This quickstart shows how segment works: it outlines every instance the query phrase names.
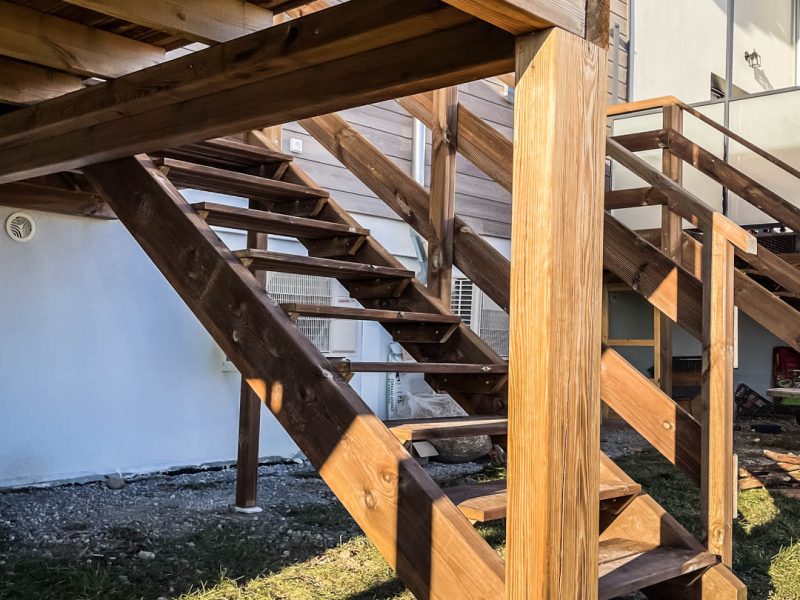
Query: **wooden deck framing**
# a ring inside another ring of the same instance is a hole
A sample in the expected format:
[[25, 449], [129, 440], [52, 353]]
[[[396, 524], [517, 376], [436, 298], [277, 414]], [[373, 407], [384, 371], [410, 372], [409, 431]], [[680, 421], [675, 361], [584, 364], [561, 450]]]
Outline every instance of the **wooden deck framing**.
[[[734, 266], [734, 258], [800, 297], [800, 275], [778, 256], [759, 249], [754, 236], [711, 209], [681, 186], [684, 161], [798, 231], [800, 210], [683, 136], [685, 116], [709, 120], [672, 97], [605, 111], [609, 0], [389, 0], [233, 2], [71, 0], [47, 14], [6, 2], [0, 10], [0, 102], [40, 103], [0, 116], [0, 190], [15, 197], [1, 203], [102, 218], [118, 217], [242, 373], [237, 506], [255, 508], [260, 406], [270, 409], [417, 598], [595, 599], [645, 588], [652, 597], [742, 599], [745, 589], [731, 572], [733, 503], [732, 346], [734, 305], [800, 349], [800, 314]], [[430, 244], [426, 287], [280, 151], [280, 124], [296, 120]], [[598, 449], [601, 398], [701, 487], [708, 538], [704, 545], [694, 539]], [[429, 193], [333, 111], [399, 97], [398, 103], [432, 130], [431, 183]], [[466, 434], [493, 435], [508, 451], [508, 482], [441, 490], [411, 457], [403, 444]], [[464, 419], [382, 423], [346, 383], [355, 372], [422, 372], [434, 389], [449, 393], [470, 415]], [[640, 294], [657, 310], [658, 386], [602, 342], [601, 293], [603, 269]], [[510, 263], [455, 214], [456, 154], [460, 153], [513, 195], [512, 256]], [[417, 361], [408, 364], [327, 360], [294, 325], [294, 320], [309, 316], [378, 321]], [[507, 364], [448, 308], [454, 265], [510, 315], [510, 359]], [[459, 103], [456, 84], [506, 73], [516, 65], [514, 143]], [[335, 277], [364, 308], [278, 305], [264, 293], [265, 270]], [[703, 413], [692, 416], [671, 399], [671, 332], [676, 324], [703, 342]], [[663, 109], [662, 129], [605, 139], [606, 116], [644, 108]], [[604, 209], [661, 205], [662, 227], [648, 238], [625, 227]], [[603, 181], [606, 156], [645, 180], [648, 187], [605, 193]], [[247, 197], [249, 208], [187, 203], [177, 189], [182, 186]], [[469, 523], [508, 516], [505, 563]], [[267, 249], [267, 233], [294, 236], [308, 249], [308, 256], [283, 255]], [[211, 230], [212, 224], [247, 230], [247, 249], [232, 253]], [[193, 40], [210, 47], [164, 63], [164, 54]], [[661, 172], [635, 153], [662, 149]], [[108, 15], [107, 31], [87, 22], [87, 9]], [[702, 242], [682, 232], [683, 218], [702, 229]], [[753, 151], [796, 176], [798, 172], [757, 148]], [[85, 88], [84, 76], [106, 80]]]

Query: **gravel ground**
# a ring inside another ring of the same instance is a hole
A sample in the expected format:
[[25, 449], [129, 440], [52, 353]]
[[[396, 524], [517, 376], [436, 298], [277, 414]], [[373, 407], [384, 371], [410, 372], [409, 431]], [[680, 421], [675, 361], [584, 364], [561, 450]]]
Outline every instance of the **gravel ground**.
[[[128, 483], [122, 490], [111, 490], [104, 482], [0, 492], [0, 595], [1, 599], [58, 598], [58, 580], [38, 589], [31, 579], [43, 565], [59, 564], [113, 573], [121, 586], [130, 585], [136, 594], [113, 596], [123, 598], [158, 598], [138, 591], [144, 589], [155, 565], [169, 565], [175, 576], [158, 588], [158, 592], [176, 596], [216, 579], [224, 569], [246, 577], [303, 560], [360, 534], [359, 529], [308, 463], [263, 465], [259, 470], [259, 505], [264, 512], [245, 516], [232, 510], [236, 471], [232, 468], [176, 475], [157, 475]], [[425, 468], [438, 482], [447, 483], [478, 474], [485, 465], [471, 463], [462, 465], [431, 464]], [[62, 598], [104, 598], [104, 595], [68, 595]], [[227, 569], [219, 554], [224, 554], [231, 568]]]

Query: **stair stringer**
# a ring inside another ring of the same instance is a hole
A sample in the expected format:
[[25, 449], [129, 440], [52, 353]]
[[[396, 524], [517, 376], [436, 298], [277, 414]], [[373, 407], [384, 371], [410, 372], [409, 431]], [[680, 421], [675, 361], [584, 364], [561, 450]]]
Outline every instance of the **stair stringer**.
[[147, 157], [135, 157], [87, 167], [83, 171], [136, 240], [247, 380], [251, 387], [296, 442], [365, 533], [416, 596], [443, 600], [459, 597], [501, 598], [504, 594], [504, 563], [376, 416], [330, 366], [327, 360], [295, 327], [283, 311], [164, 176]]

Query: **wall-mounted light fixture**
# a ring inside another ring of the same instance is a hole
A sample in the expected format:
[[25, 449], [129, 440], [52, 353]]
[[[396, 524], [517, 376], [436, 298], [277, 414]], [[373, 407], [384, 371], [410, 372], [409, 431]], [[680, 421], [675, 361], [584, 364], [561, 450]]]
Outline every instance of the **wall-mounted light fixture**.
[[761, 57], [754, 48], [753, 52], [745, 52], [745, 58], [748, 64], [751, 68], [756, 69], [761, 67]]

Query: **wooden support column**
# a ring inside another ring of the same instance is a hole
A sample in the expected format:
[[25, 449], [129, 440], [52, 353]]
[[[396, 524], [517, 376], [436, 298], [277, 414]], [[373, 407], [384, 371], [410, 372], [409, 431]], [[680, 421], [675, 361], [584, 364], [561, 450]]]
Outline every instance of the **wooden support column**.
[[[261, 401], [243, 376], [241, 384], [238, 445], [236, 491], [236, 499], [235, 506], [238, 511], [249, 513], [262, 511], [257, 505], [257, 494], [259, 455]], [[247, 231], [247, 247], [263, 250], [267, 250], [268, 244], [268, 236], [260, 232]], [[266, 288], [266, 271], [258, 271], [254, 274], [260, 286]], [[261, 208], [260, 203], [254, 200], [249, 201], [250, 208], [257, 209]]]
[[427, 285], [430, 291], [438, 297], [445, 306], [449, 306], [451, 298], [455, 206], [455, 191], [458, 97], [457, 86], [434, 91], [433, 96], [432, 150], [431, 161], [431, 185], [429, 209], [429, 219], [431, 227], [431, 236], [429, 240], [429, 255]]
[[564, 598], [596, 599], [598, 594], [598, 467], [600, 400], [601, 294], [606, 72], [606, 51], [562, 30], [551, 29], [517, 39], [517, 83], [515, 105], [511, 281], [507, 557], [505, 564], [508, 600]]
[[703, 305], [703, 374], [702, 385], [703, 399], [701, 467], [701, 493], [702, 513], [707, 529], [709, 551], [719, 555], [725, 565], [732, 566], [732, 526], [734, 506], [733, 402], [734, 290], [734, 248], [725, 236], [713, 224], [705, 229], [702, 253]]
[[[656, 325], [659, 343], [657, 372], [659, 386], [668, 395], [672, 395], [673, 324], [670, 319], [658, 313], [658, 321]], [[682, 227], [682, 218], [671, 210], [669, 206], [663, 205], [662, 212], [661, 249], [679, 265], [681, 259]], [[678, 183], [682, 183], [682, 160], [667, 148], [662, 151], [662, 170], [665, 175]], [[663, 129], [667, 131], [673, 129], [679, 132], [683, 132], [683, 112], [679, 106], [674, 104], [663, 107]]]

